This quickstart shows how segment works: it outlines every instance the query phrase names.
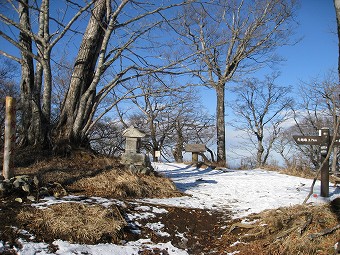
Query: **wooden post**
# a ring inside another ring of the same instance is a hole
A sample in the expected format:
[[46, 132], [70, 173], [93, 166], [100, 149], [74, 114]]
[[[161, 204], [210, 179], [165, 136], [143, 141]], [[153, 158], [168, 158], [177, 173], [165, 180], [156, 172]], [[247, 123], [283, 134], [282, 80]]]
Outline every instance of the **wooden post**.
[[[329, 197], [329, 159], [327, 159], [327, 160], [323, 165], [321, 171], [321, 188], [320, 195], [323, 197]], [[321, 138], [322, 140], [320, 153], [321, 155], [321, 164], [325, 159], [328, 153], [330, 140], [330, 136], [329, 129], [327, 128], [322, 128], [321, 131]]]
[[15, 99], [11, 97], [6, 97], [6, 105], [5, 128], [5, 137], [4, 150], [3, 171], [3, 175], [5, 179], [9, 179], [14, 176], [14, 151], [16, 136], [16, 118], [15, 103]]
[[198, 153], [196, 152], [192, 152], [192, 163], [198, 163]]

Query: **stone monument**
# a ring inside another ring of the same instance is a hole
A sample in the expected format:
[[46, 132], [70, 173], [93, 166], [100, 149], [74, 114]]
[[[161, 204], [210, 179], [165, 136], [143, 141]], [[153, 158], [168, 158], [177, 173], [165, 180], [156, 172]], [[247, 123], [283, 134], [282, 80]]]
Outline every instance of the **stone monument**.
[[140, 152], [141, 146], [141, 138], [145, 137], [145, 133], [144, 133], [132, 126], [131, 126], [122, 132], [126, 140], [125, 147], [125, 151], [122, 155], [121, 159], [121, 163], [127, 166], [129, 170], [139, 173], [149, 174], [154, 171], [148, 156]]

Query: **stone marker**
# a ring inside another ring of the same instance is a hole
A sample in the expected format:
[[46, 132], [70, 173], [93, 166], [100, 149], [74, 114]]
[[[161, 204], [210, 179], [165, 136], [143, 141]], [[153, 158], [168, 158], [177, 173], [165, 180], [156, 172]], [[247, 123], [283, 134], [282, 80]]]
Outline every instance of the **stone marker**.
[[145, 133], [144, 133], [132, 126], [123, 131], [122, 133], [126, 140], [125, 147], [125, 151], [122, 155], [121, 159], [121, 163], [127, 166], [129, 170], [140, 173], [149, 174], [153, 171], [150, 160], [148, 156], [140, 152], [141, 150], [141, 138], [145, 137]]

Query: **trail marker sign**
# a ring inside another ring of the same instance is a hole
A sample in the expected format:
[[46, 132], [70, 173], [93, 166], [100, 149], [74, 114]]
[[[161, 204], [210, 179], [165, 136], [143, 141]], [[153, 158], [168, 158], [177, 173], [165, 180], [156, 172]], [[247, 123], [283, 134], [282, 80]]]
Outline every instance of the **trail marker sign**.
[[[330, 144], [333, 139], [333, 136], [331, 136], [328, 128], [322, 128], [320, 131], [320, 135], [318, 136], [301, 136], [297, 135], [293, 136], [293, 138], [297, 144], [302, 145], [319, 145], [320, 147], [320, 155], [321, 153], [320, 166], [324, 160], [325, 160], [329, 150]], [[323, 197], [329, 197], [329, 159], [328, 159], [323, 166], [321, 170], [321, 188], [320, 195]], [[340, 136], [336, 136], [335, 139], [334, 146], [340, 146]]]
[[302, 145], [317, 145], [321, 144], [321, 137], [319, 136], [299, 136], [295, 135], [293, 137], [296, 143]]

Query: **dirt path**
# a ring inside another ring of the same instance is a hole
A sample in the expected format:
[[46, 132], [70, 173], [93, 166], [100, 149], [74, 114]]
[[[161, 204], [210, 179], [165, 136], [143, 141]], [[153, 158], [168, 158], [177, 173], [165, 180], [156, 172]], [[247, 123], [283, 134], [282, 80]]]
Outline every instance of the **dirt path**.
[[[216, 238], [219, 238], [223, 232], [228, 227], [230, 220], [230, 212], [225, 212], [211, 211], [199, 209], [194, 209], [164, 206], [142, 203], [131, 203], [126, 210], [126, 215], [139, 215], [141, 216], [134, 219], [134, 223], [130, 222], [130, 228], [127, 232], [127, 239], [134, 240], [141, 238], [149, 238], [155, 243], [165, 243], [170, 241], [173, 245], [186, 251], [190, 254], [220, 254], [212, 249], [208, 248]], [[131, 230], [135, 229], [133, 228], [141, 230], [138, 234], [131, 234]], [[153, 254], [157, 253], [149, 253]]]

